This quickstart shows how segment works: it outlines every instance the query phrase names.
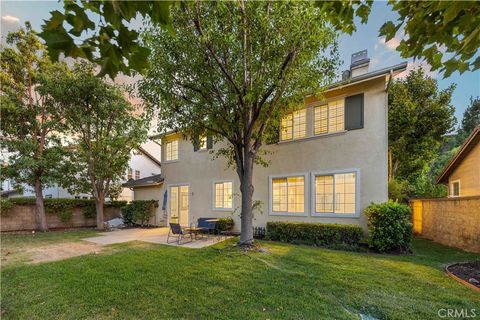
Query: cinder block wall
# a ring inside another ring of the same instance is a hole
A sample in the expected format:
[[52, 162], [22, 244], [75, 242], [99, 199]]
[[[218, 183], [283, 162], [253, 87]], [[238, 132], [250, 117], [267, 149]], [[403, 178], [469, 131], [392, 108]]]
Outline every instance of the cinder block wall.
[[480, 252], [480, 196], [472, 196], [470, 197], [427, 199], [417, 199], [410, 201], [412, 212], [412, 219], [415, 233], [423, 237], [448, 246], [454, 247], [473, 252]]
[[[0, 222], [0, 231], [7, 231], [36, 230], [35, 205], [16, 205], [11, 209], [9, 210], [8, 214], [2, 214]], [[96, 227], [96, 218], [87, 218], [85, 217], [81, 208], [75, 208], [71, 218], [68, 222], [62, 222], [58, 216], [47, 213], [47, 223], [48, 227], [53, 229], [58, 228], [68, 228], [91, 227]], [[115, 218], [120, 217], [121, 212], [120, 208], [112, 207], [107, 207], [104, 209], [105, 221]]]

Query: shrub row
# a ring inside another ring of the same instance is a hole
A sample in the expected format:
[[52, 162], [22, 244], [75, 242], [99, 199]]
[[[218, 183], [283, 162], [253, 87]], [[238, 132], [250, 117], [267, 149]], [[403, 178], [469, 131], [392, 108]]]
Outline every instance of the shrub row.
[[[53, 215], [57, 215], [62, 222], [68, 222], [72, 217], [74, 208], [83, 208], [83, 213], [86, 218], [92, 218], [96, 216], [95, 199], [80, 199], [58, 198], [50, 198], [44, 199], [45, 213]], [[20, 197], [16, 198], [12, 198], [1, 201], [1, 208], [2, 215], [8, 215], [11, 211], [14, 205], [35, 205], [37, 200], [33, 197]], [[127, 202], [125, 201], [112, 201], [104, 203], [104, 207], [114, 207], [119, 208], [125, 206]]]
[[305, 244], [319, 246], [328, 246], [345, 244], [346, 245], [358, 245], [363, 236], [363, 231], [360, 227], [355, 225], [337, 224], [313, 223], [283, 222], [268, 222], [266, 237], [269, 240], [301, 244]]
[[126, 205], [121, 208], [124, 224], [129, 225], [134, 225], [139, 224], [145, 226], [153, 215], [155, 210], [158, 206], [158, 200], [135, 200]]
[[227, 218], [219, 218], [219, 220], [216, 225], [217, 232], [218, 231], [228, 231], [233, 229], [234, 224], [234, 220], [230, 217], [225, 217]]

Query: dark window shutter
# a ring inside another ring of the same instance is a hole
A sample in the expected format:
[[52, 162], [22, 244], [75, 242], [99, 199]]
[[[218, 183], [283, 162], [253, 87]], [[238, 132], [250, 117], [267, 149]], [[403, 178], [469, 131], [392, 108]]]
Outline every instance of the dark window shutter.
[[211, 136], [207, 136], [207, 149], [212, 149], [213, 147], [213, 138]]
[[193, 140], [192, 142], [193, 144], [194, 152], [198, 151], [200, 147], [200, 143], [199, 138], [197, 135]]
[[364, 127], [364, 93], [356, 95], [345, 98], [345, 130], [351, 130], [360, 129]]

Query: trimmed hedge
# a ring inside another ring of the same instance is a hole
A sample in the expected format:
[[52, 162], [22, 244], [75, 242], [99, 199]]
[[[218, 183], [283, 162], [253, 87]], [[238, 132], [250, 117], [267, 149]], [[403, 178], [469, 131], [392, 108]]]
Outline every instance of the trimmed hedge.
[[[57, 215], [62, 222], [68, 222], [71, 218], [73, 214], [73, 209], [78, 207], [83, 209], [83, 213], [86, 218], [92, 218], [96, 217], [95, 199], [81, 199], [59, 198], [48, 198], [43, 200], [46, 214]], [[13, 205], [35, 205], [36, 201], [35, 197], [19, 197], [17, 198], [13, 198], [2, 200], [2, 213], [4, 207], [9, 208], [13, 207]], [[104, 203], [104, 207], [115, 207], [120, 208], [126, 205], [127, 201], [113, 201]], [[8, 210], [4, 213], [8, 215]]]
[[217, 232], [218, 231], [228, 231], [232, 229], [233, 229], [234, 224], [234, 220], [232, 218], [228, 217], [226, 218], [219, 218], [219, 220], [216, 225]]
[[267, 227], [266, 238], [269, 240], [292, 243], [303, 244], [318, 246], [334, 246], [343, 244], [346, 245], [354, 246], [358, 245], [364, 234], [362, 228], [356, 225], [338, 224], [312, 223], [284, 222], [267, 222]]
[[150, 218], [154, 213], [154, 209], [158, 207], [158, 200], [134, 200], [125, 206], [121, 208], [124, 224], [131, 225], [139, 224], [143, 226], [147, 224]]
[[369, 247], [374, 250], [380, 252], [389, 252], [394, 251], [409, 252], [413, 235], [411, 219], [411, 214], [409, 206], [401, 204], [397, 202], [391, 201], [379, 204], [372, 204], [364, 210], [364, 214], [368, 217], [369, 239]]

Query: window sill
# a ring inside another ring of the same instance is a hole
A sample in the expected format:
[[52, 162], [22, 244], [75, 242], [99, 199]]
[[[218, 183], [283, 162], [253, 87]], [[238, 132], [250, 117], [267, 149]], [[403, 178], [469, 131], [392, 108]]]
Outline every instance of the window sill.
[[212, 208], [213, 211], [226, 212], [232, 212], [233, 210], [233, 208]]
[[174, 160], [164, 161], [163, 164], [167, 164], [179, 162], [178, 158], [177, 160]]
[[308, 214], [306, 213], [297, 213], [279, 212], [274, 212], [270, 211], [269, 214], [271, 216], [282, 216], [299, 217], [308, 217]]
[[277, 144], [284, 144], [297, 142], [302, 141], [306, 141], [320, 138], [324, 138], [337, 136], [346, 134], [348, 131], [349, 130], [344, 130], [342, 131], [322, 134], [301, 138], [296, 139], [279, 141]]
[[334, 213], [312, 213], [312, 217], [316, 217], [333, 218], [360, 218], [360, 214], [352, 214]]

